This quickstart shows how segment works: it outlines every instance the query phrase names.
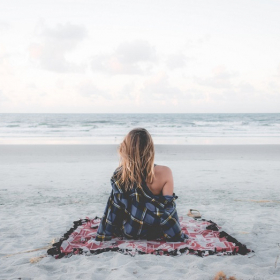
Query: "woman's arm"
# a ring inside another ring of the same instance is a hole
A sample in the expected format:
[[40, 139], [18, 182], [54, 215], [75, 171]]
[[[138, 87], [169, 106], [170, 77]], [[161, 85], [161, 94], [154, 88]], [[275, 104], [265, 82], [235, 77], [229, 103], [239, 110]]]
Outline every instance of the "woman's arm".
[[181, 228], [178, 217], [175, 200], [177, 197], [174, 193], [174, 184], [172, 172], [170, 168], [163, 165], [164, 169], [163, 175], [164, 177], [165, 183], [163, 187], [162, 192], [163, 195], [167, 201], [164, 208], [164, 213], [161, 217], [161, 219], [160, 223], [165, 237], [167, 241], [183, 241], [185, 240], [189, 237], [183, 233], [182, 234]]
[[161, 166], [164, 168], [162, 174], [163, 172], [164, 180], [165, 182], [162, 190], [162, 194], [165, 195], [171, 195], [172, 197], [174, 190], [174, 185], [173, 176], [172, 172], [170, 168], [166, 166]]

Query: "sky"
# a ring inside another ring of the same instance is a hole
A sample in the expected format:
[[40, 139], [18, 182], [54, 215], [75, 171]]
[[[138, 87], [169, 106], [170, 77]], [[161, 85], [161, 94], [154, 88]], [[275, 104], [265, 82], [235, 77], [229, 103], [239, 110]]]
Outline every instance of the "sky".
[[116, 1], [74, 0], [11, 0], [0, 2], [0, 113], [280, 113], [280, 1], [266, 0], [211, 0], [176, 0], [172, 1], [160, 0], [120, 0]]

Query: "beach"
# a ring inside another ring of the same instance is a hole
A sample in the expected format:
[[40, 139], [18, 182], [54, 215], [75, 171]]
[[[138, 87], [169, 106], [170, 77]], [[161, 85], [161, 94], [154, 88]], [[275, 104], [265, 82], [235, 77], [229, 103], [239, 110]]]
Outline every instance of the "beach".
[[[280, 70], [279, 1], [183, 1], [100, 1], [58, 0], [54, 1], [0, 1], [0, 274], [0, 280], [64, 280], [133, 280], [280, 280]], [[154, 164], [170, 167], [173, 175], [174, 191], [172, 196], [172, 178], [168, 168], [156, 167], [152, 171], [153, 146], [155, 150]], [[111, 177], [120, 165], [124, 171], [121, 178]], [[198, 218], [191, 215], [192, 210], [198, 210]], [[121, 161], [117, 153], [121, 146]], [[140, 189], [133, 188], [141, 183]]]
[[[254, 251], [248, 255], [199, 257], [191, 255], [185, 255], [173, 257], [148, 255], [138, 255], [132, 257], [115, 252], [108, 252], [97, 255], [87, 256], [80, 255], [57, 260], [49, 256], [34, 264], [29, 262], [31, 258], [45, 254], [46, 250], [20, 254], [17, 253], [47, 246], [52, 239], [57, 239], [71, 227], [73, 222], [81, 218], [102, 216], [111, 189], [110, 178], [118, 164], [117, 145], [0, 145], [0, 230], [1, 234], [0, 245], [0, 279], [145, 279], [212, 279], [217, 272], [222, 270], [229, 276], [234, 276], [238, 279], [280, 279], [279, 245], [280, 215], [280, 190], [279, 186], [280, 158], [280, 145], [156, 145], [155, 163], [168, 166], [172, 169], [174, 180], [174, 190], [178, 198], [176, 202], [179, 216], [186, 215], [189, 208], [198, 209], [204, 218], [213, 220], [225, 231]], [[16, 254], [9, 257], [4, 257], [11, 254]]]

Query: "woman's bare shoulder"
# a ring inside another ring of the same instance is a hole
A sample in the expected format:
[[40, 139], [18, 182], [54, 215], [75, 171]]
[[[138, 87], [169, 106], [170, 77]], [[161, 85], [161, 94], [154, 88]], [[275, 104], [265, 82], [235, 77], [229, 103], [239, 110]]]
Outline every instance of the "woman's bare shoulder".
[[168, 174], [172, 174], [172, 173], [171, 169], [167, 166], [161, 165], [156, 165], [155, 168], [155, 172]]
[[160, 165], [156, 165], [155, 168], [155, 177], [160, 178], [162, 178], [162, 180], [167, 181], [173, 179], [172, 171], [168, 166]]
[[172, 195], [174, 190], [173, 176], [172, 173], [171, 169], [167, 166], [159, 165], [160, 166], [155, 166], [155, 177], [158, 178], [161, 183], [162, 194], [165, 195]]

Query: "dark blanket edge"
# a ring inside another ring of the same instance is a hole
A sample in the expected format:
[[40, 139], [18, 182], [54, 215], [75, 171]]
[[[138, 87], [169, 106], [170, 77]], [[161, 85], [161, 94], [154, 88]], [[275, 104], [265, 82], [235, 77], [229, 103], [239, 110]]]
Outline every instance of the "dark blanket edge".
[[[69, 257], [75, 254], [84, 254], [83, 249], [79, 248], [75, 249], [69, 254], [62, 253], [60, 248], [63, 241], [68, 239], [71, 234], [80, 226], [93, 219], [82, 219], [73, 222], [74, 226], [67, 231], [59, 240], [59, 241], [53, 244], [51, 248], [47, 250], [47, 254], [53, 256], [58, 259], [65, 257]], [[255, 252], [245, 247], [247, 246], [243, 244], [230, 235], [223, 231], [222, 230], [218, 236], [222, 238], [225, 237], [228, 242], [232, 242], [236, 244], [239, 248], [238, 252], [234, 249], [233, 253], [227, 253], [230, 255], [234, 255], [238, 254], [245, 255], [250, 252]], [[202, 250], [196, 251], [187, 247], [180, 249], [176, 249], [172, 251], [155, 250], [154, 255], [162, 255], [175, 256], [180, 255], [188, 250], [190, 254], [194, 254], [203, 257], [206, 252]], [[90, 253], [93, 255], [99, 254], [104, 252], [113, 251], [119, 252], [125, 254], [130, 254], [131, 250], [127, 249], [120, 249], [118, 246], [113, 248], [107, 248], [94, 250], [90, 250]], [[210, 223], [211, 223], [206, 229], [215, 231], [219, 231], [217, 224], [210, 220], [201, 219]], [[215, 247], [215, 251], [207, 250], [208, 254], [211, 255], [218, 254]], [[138, 254], [147, 254], [141, 251], [137, 251]], [[101, 219], [97, 215], [94, 219]], [[222, 253], [226, 253], [226, 250], [220, 252]]]

